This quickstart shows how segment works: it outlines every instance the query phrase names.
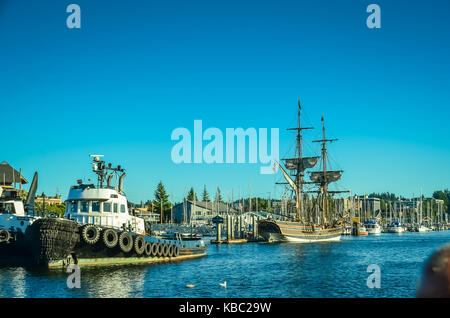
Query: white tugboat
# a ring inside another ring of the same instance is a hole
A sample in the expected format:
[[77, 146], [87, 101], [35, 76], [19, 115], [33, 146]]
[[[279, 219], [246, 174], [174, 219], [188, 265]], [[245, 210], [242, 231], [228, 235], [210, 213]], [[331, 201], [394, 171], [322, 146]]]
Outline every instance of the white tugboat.
[[[78, 180], [78, 185], [71, 187], [66, 202], [66, 207], [65, 218], [76, 221], [81, 224], [90, 224], [96, 226], [111, 228], [118, 230], [125, 230], [142, 235], [146, 235], [144, 219], [134, 216], [129, 209], [127, 200], [123, 191], [123, 180], [126, 174], [120, 166], [112, 168], [110, 164], [107, 168], [103, 161], [99, 161], [102, 155], [91, 155], [94, 159], [93, 166], [93, 170], [98, 176], [98, 183], [96, 187], [94, 184], [83, 184], [81, 180]], [[110, 185], [114, 176], [118, 176], [119, 181], [117, 187]], [[82, 234], [82, 238], [87, 235], [92, 233], [86, 234], [86, 230]], [[106, 174], [108, 170], [111, 172], [107, 177]], [[105, 178], [107, 183], [104, 187], [104, 183]], [[84, 227], [86, 229], [93, 227]]]
[[[180, 241], [171, 241], [152, 237], [147, 232], [143, 219], [133, 215], [123, 191], [124, 170], [120, 166], [113, 168], [100, 159], [101, 155], [94, 155], [93, 170], [98, 176], [98, 184], [84, 184], [79, 180], [77, 185], [71, 187], [66, 204], [65, 218], [58, 218], [50, 217], [31, 219], [27, 225], [23, 219], [26, 230], [20, 245], [7, 245], [8, 251], [1, 249], [4, 245], [0, 245], [0, 255], [7, 255], [12, 251], [22, 256], [17, 265], [41, 266], [46, 267], [62, 267], [74, 263], [80, 265], [124, 264], [139, 263], [154, 263], [183, 260], [205, 256], [207, 247], [201, 242], [193, 247], [185, 246], [186, 242]], [[118, 186], [112, 186], [111, 182], [114, 175], [118, 175]], [[34, 197], [35, 191], [30, 191], [29, 196]]]

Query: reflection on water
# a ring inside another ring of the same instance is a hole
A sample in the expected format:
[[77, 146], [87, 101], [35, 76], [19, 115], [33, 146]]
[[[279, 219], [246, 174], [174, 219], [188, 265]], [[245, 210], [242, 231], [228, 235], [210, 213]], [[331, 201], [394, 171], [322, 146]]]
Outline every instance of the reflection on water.
[[25, 278], [26, 274], [26, 270], [22, 268], [11, 268], [3, 273], [2, 270], [0, 277], [0, 297], [5, 298], [3, 297], [17, 298], [26, 297], [26, 280]]
[[[416, 284], [425, 259], [438, 248], [450, 241], [450, 231], [426, 233], [383, 234], [379, 236], [357, 237], [343, 237], [341, 242], [335, 242], [307, 244], [255, 244], [210, 246], [207, 257], [184, 262], [155, 265], [136, 265], [81, 268], [81, 289], [69, 289], [66, 284], [68, 274], [63, 270], [38, 270], [18, 268], [0, 268], [0, 297], [210, 297], [390, 297], [414, 297]], [[378, 264], [381, 269], [381, 289], [369, 289], [366, 285], [367, 277], [371, 274], [366, 271], [369, 264]], [[219, 286], [227, 280], [227, 289]], [[186, 288], [186, 284], [194, 284], [196, 288]]]

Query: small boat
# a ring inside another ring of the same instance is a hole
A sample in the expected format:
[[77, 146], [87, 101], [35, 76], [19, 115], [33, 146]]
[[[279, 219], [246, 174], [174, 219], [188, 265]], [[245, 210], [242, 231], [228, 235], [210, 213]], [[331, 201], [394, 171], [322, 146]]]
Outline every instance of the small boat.
[[169, 232], [171, 233], [167, 233], [161, 234], [161, 237], [170, 240], [191, 241], [200, 240], [203, 238], [200, 234], [196, 233], [185, 233], [173, 232]]
[[362, 223], [359, 228], [359, 236], [365, 236], [369, 235], [369, 233], [366, 228]]
[[429, 227], [424, 224], [421, 224], [419, 227], [418, 225], [417, 232], [429, 232], [432, 230]]
[[389, 224], [388, 224], [386, 228], [386, 233], [402, 233], [406, 230], [405, 229], [400, 222], [393, 222]]
[[365, 228], [366, 228], [369, 235], [377, 235], [381, 234], [381, 230], [382, 228], [380, 224], [376, 221], [373, 221], [369, 220], [364, 223]]

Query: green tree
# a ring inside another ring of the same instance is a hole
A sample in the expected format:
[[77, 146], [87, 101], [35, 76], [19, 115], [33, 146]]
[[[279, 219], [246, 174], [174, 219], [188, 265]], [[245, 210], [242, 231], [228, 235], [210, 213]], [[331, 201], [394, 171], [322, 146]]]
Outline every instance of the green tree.
[[202, 196], [202, 201], [206, 202], [210, 202], [209, 195], [206, 188], [206, 185], [204, 185], [204, 188]]
[[433, 194], [433, 198], [444, 201], [444, 209], [443, 207], [444, 212], [450, 213], [449, 212], [450, 192], [447, 188], [446, 190], [442, 191], [435, 191]]
[[256, 197], [258, 198], [252, 198], [252, 210], [255, 211], [258, 206], [258, 210], [263, 211], [267, 211], [268, 207], [268, 200], [262, 198]]
[[192, 186], [187, 196], [187, 200], [192, 201], [198, 201], [198, 199], [194, 190]]
[[35, 206], [34, 210], [37, 214], [42, 216], [46, 216], [50, 213], [54, 213], [58, 215], [59, 217], [63, 217], [65, 213], [65, 203], [59, 204], [51, 204], [45, 203], [45, 211], [44, 208], [43, 203], [36, 203], [35, 201]]
[[[158, 212], [163, 213], [163, 218], [165, 219], [164, 211], [165, 211], [170, 210], [171, 206], [171, 205], [168, 198], [169, 198], [164, 186], [161, 181], [160, 181], [156, 189], [154, 194], [155, 198], [154, 203], [155, 211], [160, 211]], [[163, 210], [162, 212], [161, 210], [161, 205]]]

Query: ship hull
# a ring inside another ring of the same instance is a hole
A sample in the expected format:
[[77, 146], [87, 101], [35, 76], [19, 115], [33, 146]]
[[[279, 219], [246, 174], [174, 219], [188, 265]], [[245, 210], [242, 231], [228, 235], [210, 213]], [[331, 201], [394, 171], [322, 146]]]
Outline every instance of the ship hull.
[[[82, 225], [70, 220], [48, 218], [38, 220], [28, 227], [24, 237], [17, 241], [0, 244], [0, 264], [12, 266], [44, 267], [48, 268], [59, 267], [65, 267], [71, 264], [84, 265], [98, 265], [146, 263], [159, 263], [185, 260], [205, 256], [207, 247], [198, 245], [191, 248], [177, 242], [177, 252], [175, 253], [175, 242], [164, 240], [159, 241], [152, 237], [145, 235], [141, 235], [145, 243], [150, 243], [156, 246], [152, 254], [137, 248], [135, 244], [136, 234], [129, 232], [133, 240], [133, 246], [129, 251], [124, 251], [118, 241], [115, 246], [106, 246], [105, 241], [99, 238], [95, 243], [88, 243], [83, 239], [82, 230]], [[101, 234], [106, 229], [99, 229]]]
[[339, 241], [342, 233], [342, 228], [333, 228], [325, 229], [317, 227], [313, 230], [311, 226], [306, 226], [298, 222], [278, 221], [261, 220], [258, 225], [258, 232], [267, 242], [282, 242], [305, 243], [322, 242]]

